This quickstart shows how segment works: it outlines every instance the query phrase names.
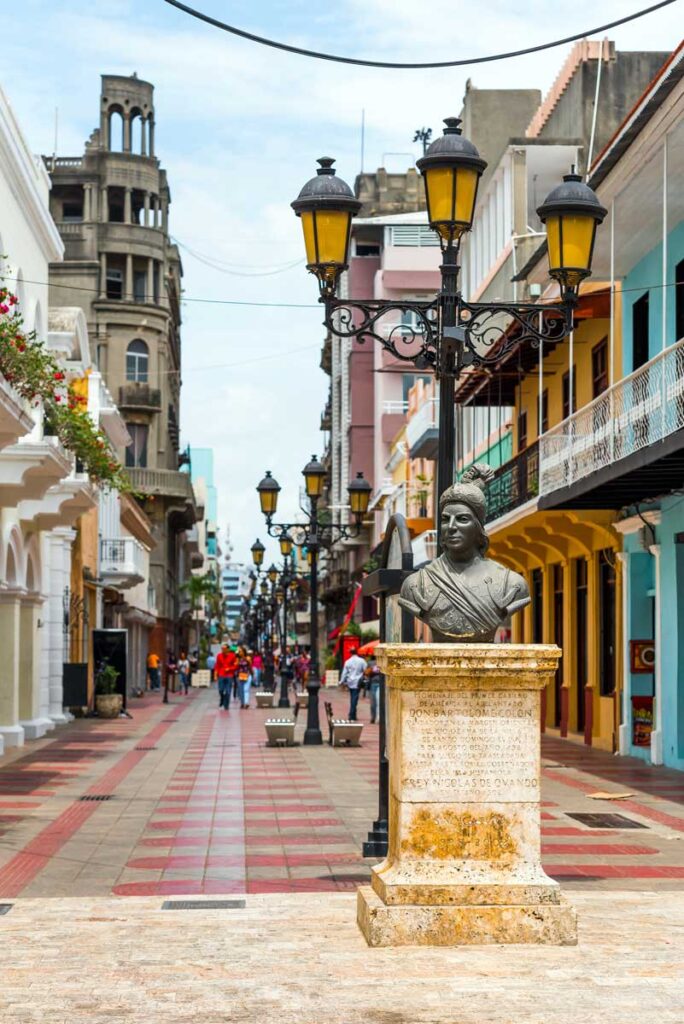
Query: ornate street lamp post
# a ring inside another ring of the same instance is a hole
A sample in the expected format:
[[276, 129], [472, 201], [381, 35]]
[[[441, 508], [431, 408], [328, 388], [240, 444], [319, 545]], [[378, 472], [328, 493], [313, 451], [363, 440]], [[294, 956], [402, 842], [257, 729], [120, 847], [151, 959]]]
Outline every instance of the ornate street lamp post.
[[318, 633], [318, 555], [320, 548], [328, 546], [333, 540], [358, 536], [361, 529], [363, 517], [367, 511], [371, 492], [370, 485], [360, 472], [348, 487], [349, 502], [354, 521], [352, 525], [321, 522], [319, 515], [319, 502], [323, 494], [327, 471], [315, 455], [303, 470], [306, 492], [310, 502], [306, 521], [298, 523], [273, 523], [273, 517], [277, 508], [279, 486], [269, 471], [257, 487], [269, 535], [278, 538], [282, 552], [284, 543], [291, 553], [293, 545], [306, 548], [310, 571], [310, 627], [311, 661], [307, 687], [308, 697], [307, 724], [303, 742], [308, 745], [320, 745], [322, 741], [319, 712], [320, 675]]
[[[302, 223], [308, 270], [316, 276], [325, 313], [324, 325], [334, 336], [360, 341], [374, 339], [398, 359], [412, 362], [418, 369], [432, 369], [440, 380], [439, 439], [437, 483], [440, 494], [453, 482], [455, 451], [454, 382], [466, 366], [494, 366], [513, 346], [525, 341], [537, 346], [544, 341], [558, 341], [571, 332], [580, 282], [590, 274], [596, 228], [607, 214], [592, 190], [573, 172], [549, 195], [537, 212], [547, 226], [550, 274], [560, 285], [560, 301], [553, 303], [472, 303], [465, 300], [458, 288], [458, 256], [462, 238], [472, 227], [479, 180], [486, 166], [473, 143], [462, 135], [459, 118], [446, 118], [444, 135], [433, 141], [417, 164], [425, 180], [429, 224], [439, 237], [443, 255], [441, 291], [432, 301], [359, 300], [337, 298], [339, 276], [348, 268], [351, 222], [362, 206], [348, 185], [335, 175], [332, 158], [320, 158], [318, 174], [305, 184], [292, 206]], [[278, 501], [273, 480], [264, 491], [265, 499]]]

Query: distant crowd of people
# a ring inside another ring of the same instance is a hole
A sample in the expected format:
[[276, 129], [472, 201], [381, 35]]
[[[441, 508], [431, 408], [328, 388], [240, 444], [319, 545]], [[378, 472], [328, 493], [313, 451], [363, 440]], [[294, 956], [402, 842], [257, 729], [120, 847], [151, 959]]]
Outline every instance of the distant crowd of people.
[[[261, 684], [265, 667], [262, 653], [224, 642], [217, 654], [209, 653], [205, 664], [211, 673], [211, 681], [217, 683], [220, 710], [229, 710], [231, 698], [239, 703], [240, 709], [249, 709], [251, 690]], [[365, 658], [359, 654], [358, 649], [352, 649], [343, 667], [339, 683], [349, 691], [350, 701], [348, 719], [357, 721], [359, 699], [363, 696], [370, 698], [370, 723], [377, 723], [379, 711], [380, 670], [374, 655]], [[169, 650], [164, 667], [159, 655], [151, 651], [147, 659], [147, 672], [150, 690], [162, 689], [162, 667], [165, 672], [165, 689], [187, 695], [192, 681], [191, 677], [199, 666], [198, 650], [188, 652], [181, 650], [178, 658]], [[306, 689], [311, 669], [311, 657], [307, 649], [286, 647], [284, 651], [270, 655], [275, 678], [285, 671], [297, 690]]]

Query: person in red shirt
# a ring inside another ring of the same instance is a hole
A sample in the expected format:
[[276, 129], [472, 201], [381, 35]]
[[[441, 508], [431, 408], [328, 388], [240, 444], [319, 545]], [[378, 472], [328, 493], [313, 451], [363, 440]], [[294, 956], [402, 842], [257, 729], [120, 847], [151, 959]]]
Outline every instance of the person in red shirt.
[[219, 654], [217, 655], [214, 670], [215, 675], [218, 681], [219, 701], [219, 708], [229, 710], [230, 698], [238, 665], [238, 660], [235, 652], [230, 649], [227, 643], [223, 643]]

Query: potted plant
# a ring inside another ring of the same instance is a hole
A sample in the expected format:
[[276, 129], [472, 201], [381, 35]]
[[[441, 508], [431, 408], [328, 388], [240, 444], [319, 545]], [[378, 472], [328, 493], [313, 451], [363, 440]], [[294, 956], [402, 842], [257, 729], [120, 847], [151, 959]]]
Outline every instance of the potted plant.
[[123, 696], [116, 691], [117, 683], [120, 673], [111, 665], [105, 662], [100, 667], [96, 674], [95, 681], [95, 705], [98, 716], [104, 718], [117, 718], [121, 712], [123, 705]]
[[427, 506], [428, 502], [428, 488], [432, 481], [426, 476], [422, 474], [416, 474], [416, 479], [421, 486], [415, 489], [412, 499], [414, 504], [418, 506], [418, 514], [420, 518], [426, 518], [428, 514]]

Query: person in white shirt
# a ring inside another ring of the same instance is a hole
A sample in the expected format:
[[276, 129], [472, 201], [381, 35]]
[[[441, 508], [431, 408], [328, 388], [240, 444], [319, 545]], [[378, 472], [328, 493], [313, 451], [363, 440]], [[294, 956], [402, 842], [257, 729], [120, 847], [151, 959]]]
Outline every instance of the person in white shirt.
[[357, 650], [352, 650], [350, 656], [344, 664], [342, 674], [340, 678], [340, 684], [348, 687], [350, 695], [350, 708], [348, 717], [350, 721], [357, 721], [357, 715], [356, 715], [359, 696], [359, 688], [367, 666], [365, 659], [358, 655]]

